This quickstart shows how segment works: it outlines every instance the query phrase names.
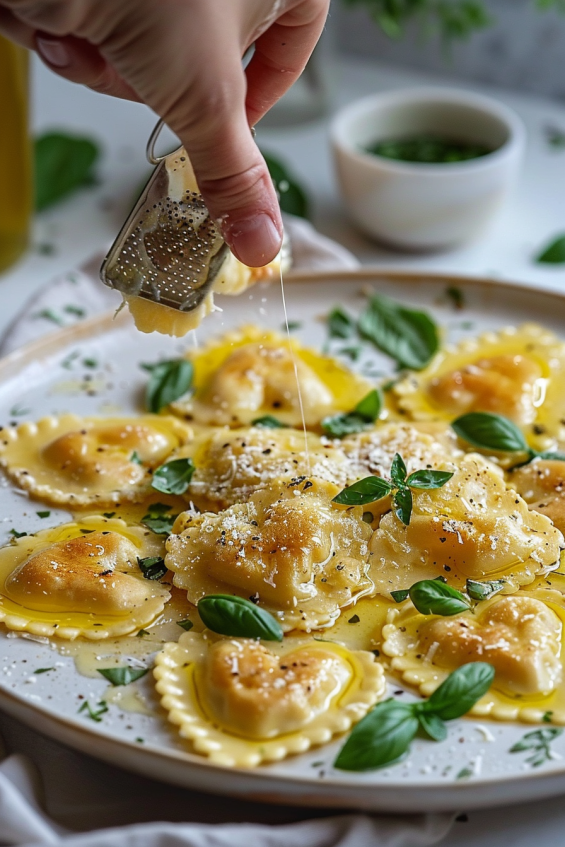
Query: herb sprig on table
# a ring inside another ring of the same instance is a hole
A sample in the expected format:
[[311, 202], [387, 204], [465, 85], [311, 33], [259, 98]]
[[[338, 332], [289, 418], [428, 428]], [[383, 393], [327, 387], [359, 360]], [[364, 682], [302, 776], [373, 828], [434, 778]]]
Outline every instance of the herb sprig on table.
[[350, 506], [363, 505], [375, 502], [387, 496], [392, 495], [393, 506], [397, 516], [407, 527], [410, 523], [413, 505], [412, 489], [423, 490], [430, 490], [442, 488], [452, 477], [454, 473], [427, 469], [418, 470], [408, 475], [405, 463], [401, 456], [397, 453], [392, 461], [389, 480], [373, 476], [362, 479], [341, 491], [333, 500], [336, 504]]
[[494, 668], [489, 664], [481, 662], [465, 664], [450, 674], [447, 678], [427, 700], [410, 703], [389, 699], [375, 706], [355, 727], [336, 758], [334, 765], [338, 769], [352, 771], [365, 771], [375, 769], [398, 762], [408, 753], [411, 742], [420, 730], [435, 742], [445, 740], [447, 733], [445, 722], [464, 716], [488, 690], [494, 678]]

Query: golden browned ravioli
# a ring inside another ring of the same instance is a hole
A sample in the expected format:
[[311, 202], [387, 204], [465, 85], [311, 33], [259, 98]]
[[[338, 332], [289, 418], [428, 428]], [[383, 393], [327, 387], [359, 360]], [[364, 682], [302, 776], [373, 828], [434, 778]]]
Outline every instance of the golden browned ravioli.
[[330, 502], [340, 489], [332, 483], [313, 478], [300, 477], [275, 481], [251, 495], [245, 503], [237, 504], [217, 514], [185, 512], [177, 519], [167, 543], [166, 565], [174, 574], [174, 585], [187, 591], [189, 601], [195, 604], [206, 594], [227, 593], [249, 598], [275, 615], [286, 632], [294, 628], [308, 630], [329, 626], [340, 615], [340, 610], [372, 591], [373, 585], [367, 574], [368, 544], [373, 530], [362, 519], [362, 507], [338, 509]]
[[263, 762], [276, 761], [330, 741], [335, 734], [345, 732], [365, 714], [383, 695], [386, 687], [382, 668], [370, 652], [353, 651], [334, 643], [321, 643], [305, 638], [285, 638], [282, 644], [265, 643], [241, 638], [224, 639], [209, 633], [189, 633], [182, 634], [178, 643], [168, 643], [157, 656], [155, 666], [156, 687], [171, 722], [179, 727], [180, 735], [192, 742], [193, 748], [216, 763], [230, 766], [253, 767]]
[[309, 475], [343, 486], [350, 477], [350, 468], [340, 444], [312, 433], [290, 428], [245, 427], [235, 430], [223, 429], [214, 431], [200, 446], [194, 458], [196, 467], [191, 483], [186, 495], [201, 509], [219, 510], [246, 501], [253, 492], [266, 486], [273, 480], [284, 476], [295, 477]]
[[162, 555], [164, 542], [144, 527], [126, 525], [125, 521], [89, 515], [80, 520], [19, 538], [9, 545], [0, 549], [0, 619], [8, 629], [25, 631], [38, 635], [73, 639], [79, 636], [96, 640], [125, 634], [146, 626], [160, 614], [169, 596], [168, 589], [156, 581], [145, 579], [139, 564], [140, 559]]
[[[418, 687], [423, 694], [429, 695], [451, 671], [469, 662], [486, 661], [495, 668], [495, 677], [492, 688], [470, 712], [474, 714], [489, 715], [498, 719], [540, 721], [547, 710], [552, 709], [555, 702], [564, 702], [563, 659], [562, 636], [563, 632], [562, 607], [551, 608], [524, 590], [510, 596], [498, 596], [479, 604], [475, 610], [448, 617], [428, 616], [418, 613], [409, 601], [389, 612], [388, 622], [383, 629], [383, 651], [391, 660], [391, 667], [405, 681]], [[565, 708], [561, 707], [555, 710], [554, 720], [565, 722]]]
[[396, 384], [392, 390], [399, 408], [416, 420], [452, 420], [460, 415], [473, 411], [486, 411], [506, 416], [523, 427], [531, 444], [537, 449], [549, 449], [563, 439], [565, 429], [562, 423], [562, 399], [565, 386], [565, 345], [546, 329], [533, 324], [525, 324], [516, 328], [507, 328], [497, 332], [489, 332], [473, 340], [462, 341], [458, 346], [444, 348], [424, 371], [411, 374]]
[[560, 531], [565, 533], [565, 462], [557, 460], [551, 460], [535, 459], [535, 460], [511, 472], [508, 476], [509, 484], [516, 489], [532, 509], [549, 517]]
[[382, 593], [409, 587], [418, 580], [445, 575], [457, 585], [464, 585], [466, 578], [481, 579], [501, 578], [505, 580], [505, 591], [510, 592], [533, 581], [538, 574], [546, 572], [557, 566], [564, 541], [562, 534], [545, 516], [529, 510], [524, 500], [513, 489], [507, 489], [499, 469], [478, 454], [467, 454], [458, 465], [445, 463], [441, 469], [453, 472], [452, 478], [441, 488], [429, 491], [413, 490], [413, 509], [410, 524], [406, 527], [392, 511], [383, 517], [370, 542], [370, 574], [378, 591]]
[[354, 374], [334, 359], [302, 347], [294, 339], [290, 340], [277, 333], [249, 326], [227, 335], [190, 354], [195, 369], [194, 391], [191, 397], [179, 400], [172, 405], [173, 410], [199, 423], [234, 426], [250, 425], [256, 419], [269, 415], [290, 426], [302, 426], [302, 412], [307, 427], [317, 428], [323, 418], [336, 412], [349, 411], [374, 387], [365, 380]]
[[134, 418], [83, 418], [70, 414], [59, 417], [46, 417], [35, 423], [25, 423], [15, 428], [3, 429], [0, 438], [0, 463], [10, 478], [34, 496], [53, 504], [60, 504], [108, 506], [120, 501], [139, 502], [150, 493], [152, 472], [176, 450], [191, 440], [191, 429], [173, 416], [144, 415]]

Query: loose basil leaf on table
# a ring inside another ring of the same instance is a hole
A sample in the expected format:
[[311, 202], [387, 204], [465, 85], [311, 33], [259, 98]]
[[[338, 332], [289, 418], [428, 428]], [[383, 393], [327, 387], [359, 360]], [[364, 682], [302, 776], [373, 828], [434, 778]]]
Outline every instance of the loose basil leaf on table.
[[51, 132], [38, 137], [34, 143], [35, 209], [39, 212], [56, 203], [79, 188], [95, 184], [93, 169], [100, 154], [100, 148], [94, 141], [88, 138], [71, 136], [63, 133]]
[[304, 218], [309, 218], [309, 202], [306, 193], [302, 187], [290, 173], [282, 162], [270, 154], [262, 152], [272, 180], [279, 197], [279, 204], [282, 211], [291, 214]]
[[557, 237], [545, 247], [537, 256], [535, 260], [537, 263], [560, 264], [565, 264], [565, 233]]
[[466, 714], [489, 689], [494, 679], [495, 671], [493, 666], [484, 662], [473, 662], [462, 666], [453, 671], [447, 678], [425, 702], [418, 704], [418, 709], [423, 713], [431, 712], [443, 720], [453, 720]]
[[352, 506], [365, 504], [374, 502], [381, 499], [391, 493], [394, 487], [390, 482], [379, 477], [371, 476], [358, 481], [340, 492], [332, 501], [338, 504]]
[[485, 600], [502, 590], [505, 584], [505, 580], [479, 581], [468, 578], [466, 581], [466, 591], [468, 595], [472, 600], [479, 601]]
[[427, 313], [409, 308], [383, 295], [372, 295], [369, 304], [361, 314], [358, 321], [358, 329], [361, 336], [370, 341], [379, 349], [395, 360], [401, 367], [417, 370], [423, 369], [431, 360], [439, 348], [439, 336], [437, 326]]
[[283, 423], [273, 416], [269, 415], [267, 415], [260, 417], [256, 418], [251, 421], [252, 426], [267, 428], [288, 428], [288, 425]]
[[270, 641], [282, 641], [283, 633], [281, 626], [272, 615], [244, 598], [236, 596], [218, 594], [205, 596], [199, 601], [197, 606], [200, 617], [206, 627], [216, 633], [234, 637], [257, 638]]
[[154, 557], [138, 558], [137, 561], [141, 571], [146, 579], [153, 580], [159, 580], [168, 572], [163, 558], [156, 556]]
[[155, 470], [151, 482], [152, 488], [163, 493], [179, 495], [183, 494], [188, 488], [194, 472], [195, 468], [194, 464], [191, 458], [179, 458], [164, 464]]
[[381, 412], [382, 406], [382, 394], [378, 389], [374, 389], [362, 398], [351, 413], [345, 413], [327, 417], [322, 420], [321, 425], [324, 433], [332, 437], [339, 438], [362, 431], [377, 420]]
[[120, 686], [127, 685], [133, 682], [147, 674], [149, 669], [147, 668], [141, 669], [127, 666], [125, 667], [118, 667], [101, 669], [97, 669], [99, 673], [109, 681], [113, 686]]
[[417, 581], [409, 590], [409, 596], [416, 609], [422, 614], [429, 615], [451, 616], [470, 609], [472, 604], [461, 592], [445, 583], [436, 579]]
[[152, 413], [156, 413], [184, 395], [191, 389], [193, 377], [193, 366], [191, 362], [185, 359], [173, 359], [152, 364], [142, 363], [142, 367], [151, 374], [146, 389], [145, 397], [147, 410]]

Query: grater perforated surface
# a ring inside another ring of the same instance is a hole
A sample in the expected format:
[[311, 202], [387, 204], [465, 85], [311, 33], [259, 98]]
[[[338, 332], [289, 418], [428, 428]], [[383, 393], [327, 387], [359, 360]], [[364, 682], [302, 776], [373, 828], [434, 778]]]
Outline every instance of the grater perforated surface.
[[158, 165], [138, 201], [111, 248], [101, 268], [101, 278], [104, 283], [126, 295], [136, 295], [182, 311], [191, 311], [199, 305], [210, 290], [229, 252], [228, 248], [196, 188], [194, 177], [188, 158], [182, 148], [166, 158]]

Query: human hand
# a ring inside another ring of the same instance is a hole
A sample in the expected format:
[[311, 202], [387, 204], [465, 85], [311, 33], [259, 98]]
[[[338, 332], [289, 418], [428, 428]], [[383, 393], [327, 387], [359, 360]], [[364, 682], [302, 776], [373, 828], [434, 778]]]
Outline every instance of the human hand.
[[[213, 217], [219, 222], [224, 236], [236, 256], [248, 266], [261, 266], [271, 261], [281, 247], [282, 225], [279, 206], [268, 170], [249, 130], [299, 77], [322, 31], [330, 0], [118, 0], [0, 0], [0, 32], [38, 53], [51, 69], [70, 81], [82, 83], [96, 91], [143, 102], [160, 115], [180, 139], [191, 160], [201, 192]], [[244, 72], [241, 62], [243, 54], [254, 42], [256, 51]]]

